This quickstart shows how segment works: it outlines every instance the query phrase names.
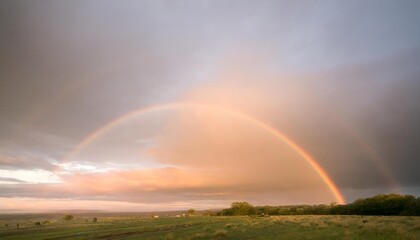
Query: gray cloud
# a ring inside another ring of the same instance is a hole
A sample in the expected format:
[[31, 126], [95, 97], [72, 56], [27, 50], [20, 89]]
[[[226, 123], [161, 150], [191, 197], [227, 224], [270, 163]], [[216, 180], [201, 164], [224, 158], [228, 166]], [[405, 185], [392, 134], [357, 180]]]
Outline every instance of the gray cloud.
[[46, 161], [45, 160], [45, 159], [41, 157], [28, 159], [28, 158], [4, 156], [0, 156], [0, 165], [1, 169], [37, 169], [52, 170], [56, 168], [54, 165]]
[[26, 182], [15, 178], [0, 177], [0, 181], [6, 182], [17, 183], [24, 183]]
[[[257, 117], [283, 131], [310, 152], [328, 172], [340, 187], [346, 190], [350, 199], [380, 189], [391, 189], [394, 182], [402, 186], [402, 191], [410, 192], [420, 185], [419, 167], [420, 115], [419, 105], [420, 77], [419, 65], [420, 59], [420, 3], [413, 1], [136, 1], [6, 1], [0, 3], [0, 169], [38, 169], [53, 170], [75, 146], [82, 139], [98, 127], [126, 113], [145, 106], [186, 99], [229, 105]], [[9, 184], [0, 188], [0, 193], [9, 197], [33, 194], [40, 185]], [[50, 198], [71, 195], [51, 193]]]

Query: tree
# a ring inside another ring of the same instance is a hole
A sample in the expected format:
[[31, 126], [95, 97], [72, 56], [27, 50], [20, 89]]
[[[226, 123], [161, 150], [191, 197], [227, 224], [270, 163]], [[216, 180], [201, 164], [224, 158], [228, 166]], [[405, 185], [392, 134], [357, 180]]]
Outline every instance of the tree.
[[69, 221], [73, 219], [74, 217], [71, 215], [66, 215], [66, 217], [65, 215], [63, 219], [67, 221]]
[[195, 209], [190, 209], [187, 211], [187, 215], [190, 216], [194, 216], [195, 212], [196, 212]]
[[234, 216], [235, 215], [252, 215], [256, 214], [256, 209], [252, 205], [247, 202], [236, 202], [232, 203], [231, 208]]

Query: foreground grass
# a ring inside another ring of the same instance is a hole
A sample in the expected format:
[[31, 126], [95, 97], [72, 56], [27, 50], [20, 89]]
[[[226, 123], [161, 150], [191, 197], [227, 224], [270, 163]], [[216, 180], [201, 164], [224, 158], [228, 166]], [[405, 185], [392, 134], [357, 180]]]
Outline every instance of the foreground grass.
[[[159, 239], [163, 240], [188, 239], [192, 240], [209, 239], [336, 239], [420, 239], [420, 217], [414, 217], [348, 216], [285, 216], [263, 217], [216, 217], [162, 218], [154, 219], [142, 217], [100, 217], [96, 223], [92, 222], [92, 218], [77, 217], [73, 220], [68, 222], [53, 216], [43, 215], [17, 216], [0, 216], [0, 239]], [[36, 226], [35, 222], [42, 222], [47, 220], [51, 222]], [[15, 227], [19, 222], [19, 230]]]

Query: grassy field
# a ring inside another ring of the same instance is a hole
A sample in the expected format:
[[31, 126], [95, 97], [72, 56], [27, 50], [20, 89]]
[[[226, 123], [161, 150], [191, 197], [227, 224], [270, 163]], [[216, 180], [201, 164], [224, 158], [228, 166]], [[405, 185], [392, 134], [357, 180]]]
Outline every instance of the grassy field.
[[[0, 239], [160, 239], [164, 240], [179, 239], [290, 239], [374, 239], [382, 240], [391, 239], [420, 239], [420, 217], [392, 217], [370, 216], [285, 216], [263, 217], [188, 217], [184, 218], [166, 217], [157, 218], [130, 216], [121, 217], [99, 216], [97, 222], [92, 222], [93, 216], [87, 217], [77, 216], [71, 221], [62, 220], [63, 215], [0, 215]], [[42, 225], [34, 225], [37, 221]], [[18, 230], [16, 224], [20, 224]]]

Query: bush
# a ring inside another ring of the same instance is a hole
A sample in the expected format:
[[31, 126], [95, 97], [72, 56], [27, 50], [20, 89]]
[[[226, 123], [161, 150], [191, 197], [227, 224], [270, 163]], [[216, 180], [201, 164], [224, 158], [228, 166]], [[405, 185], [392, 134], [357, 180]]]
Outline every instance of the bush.
[[73, 219], [74, 217], [71, 215], [66, 215], [66, 217], [65, 215], [63, 219], [67, 221], [69, 221]]
[[196, 211], [194, 210], [196, 209], [190, 209], [187, 211], [187, 215], [190, 216], [194, 216]]

